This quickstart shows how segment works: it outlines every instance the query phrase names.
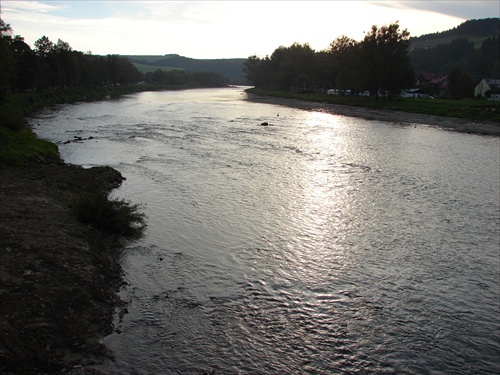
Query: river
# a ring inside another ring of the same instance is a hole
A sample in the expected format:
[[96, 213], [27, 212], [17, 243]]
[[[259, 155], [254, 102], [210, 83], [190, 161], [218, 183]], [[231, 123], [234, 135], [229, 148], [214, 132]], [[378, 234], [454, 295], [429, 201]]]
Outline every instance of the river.
[[58, 143], [64, 161], [85, 166], [109, 165], [120, 171], [127, 179], [114, 195], [142, 205], [149, 223], [144, 238], [127, 245], [122, 260], [126, 284], [119, 294], [127, 304], [127, 311], [116, 320], [116, 331], [103, 341], [115, 355], [115, 361], [97, 368], [112, 374], [348, 374], [352, 373], [443, 374], [494, 374], [500, 372], [500, 173], [499, 138], [450, 132], [424, 126], [414, 126], [354, 118], [247, 101], [243, 88], [229, 88], [137, 93], [117, 100], [61, 106], [41, 112], [30, 121], [38, 136]]

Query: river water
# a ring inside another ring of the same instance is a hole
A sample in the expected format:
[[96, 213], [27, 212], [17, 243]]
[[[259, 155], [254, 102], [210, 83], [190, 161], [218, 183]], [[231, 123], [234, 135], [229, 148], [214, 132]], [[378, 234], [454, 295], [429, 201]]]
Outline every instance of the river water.
[[[243, 88], [138, 93], [118, 100], [62, 106], [39, 113], [31, 122], [38, 136], [58, 143], [64, 161], [85, 166], [112, 165], [128, 179], [113, 195], [144, 205], [149, 227], [141, 240], [128, 244], [122, 260], [127, 284], [119, 294], [128, 303], [127, 312], [116, 323], [116, 331], [104, 340], [117, 359], [99, 368], [111, 374], [347, 374], [352, 373], [487, 374], [500, 373], [500, 163], [498, 138], [448, 132], [430, 127], [372, 121], [246, 101]], [[65, 143], [80, 136], [83, 141]]]

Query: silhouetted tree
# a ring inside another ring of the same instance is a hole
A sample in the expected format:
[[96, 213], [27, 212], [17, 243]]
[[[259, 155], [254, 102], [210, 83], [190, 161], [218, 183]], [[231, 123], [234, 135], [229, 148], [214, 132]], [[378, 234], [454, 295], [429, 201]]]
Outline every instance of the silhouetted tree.
[[475, 54], [474, 43], [464, 38], [457, 38], [446, 44], [439, 44], [432, 48], [417, 48], [410, 53], [410, 58], [415, 68], [418, 72], [430, 72], [442, 74], [447, 74], [455, 65], [464, 71], [471, 71], [472, 61]]
[[409, 40], [409, 33], [406, 29], [401, 31], [398, 22], [386, 26], [378, 27], [374, 25], [361, 43], [360, 47], [362, 64], [361, 68], [363, 73], [362, 79], [367, 89], [374, 93], [380, 91], [385, 98], [386, 93], [399, 95], [401, 89], [413, 85], [414, 81], [414, 73], [409, 58], [408, 53], [410, 45]]
[[6, 91], [10, 90], [10, 85], [14, 82], [15, 78], [16, 69], [15, 68], [15, 60], [12, 53], [11, 49], [12, 37], [11, 38], [12, 30], [10, 24], [6, 24], [3, 20], [0, 19], [0, 101], [2, 101], [4, 97]]
[[351, 89], [355, 88], [355, 73], [357, 70], [355, 69], [358, 64], [356, 52], [358, 43], [353, 39], [346, 36], [341, 36], [332, 42], [329, 47], [329, 51], [332, 56], [331, 68], [333, 72], [334, 79], [334, 83], [333, 87], [340, 90]]
[[471, 76], [467, 73], [462, 72], [458, 66], [453, 67], [448, 75], [448, 88], [450, 96], [454, 98], [472, 98], [474, 89]]
[[247, 82], [257, 87], [270, 87], [271, 85], [270, 75], [271, 73], [269, 56], [263, 59], [258, 58], [255, 54], [249, 57], [244, 63], [243, 69]]
[[40, 71], [37, 57], [28, 44], [24, 42], [24, 38], [18, 35], [13, 38], [11, 45], [11, 49], [15, 60], [16, 68], [16, 79], [13, 85], [13, 89], [17, 91], [24, 91], [35, 88], [37, 77]]
[[500, 77], [500, 35], [497, 37], [489, 38], [484, 41], [479, 49], [475, 52], [473, 57], [471, 60], [471, 70], [476, 78], [496, 78]]
[[53, 42], [51, 42], [49, 38], [45, 36], [42, 36], [42, 37], [35, 41], [35, 50], [38, 55], [42, 56], [46, 56], [53, 50], [54, 46]]
[[106, 59], [106, 69], [109, 82], [115, 85], [118, 84], [127, 84], [140, 81], [143, 77], [141, 73], [137, 69], [127, 58], [116, 55], [108, 55]]

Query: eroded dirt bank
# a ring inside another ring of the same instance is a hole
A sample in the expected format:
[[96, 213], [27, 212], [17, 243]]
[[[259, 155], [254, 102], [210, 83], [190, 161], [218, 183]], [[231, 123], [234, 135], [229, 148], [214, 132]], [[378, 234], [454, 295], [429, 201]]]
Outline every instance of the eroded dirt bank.
[[59, 373], [63, 370], [99, 362], [110, 354], [100, 342], [100, 338], [112, 332], [112, 321], [115, 308], [120, 302], [116, 293], [122, 282], [121, 268], [119, 264], [120, 248], [119, 240], [113, 236], [102, 233], [78, 221], [71, 211], [71, 205], [82, 192], [101, 189], [107, 191], [119, 186], [123, 179], [119, 172], [107, 167], [85, 169], [60, 162], [31, 161], [27, 167], [0, 167], [0, 374], [46, 374]]
[[273, 97], [265, 97], [252, 94], [248, 94], [248, 100], [256, 102], [274, 104], [292, 107], [307, 110], [314, 110], [352, 117], [359, 117], [367, 119], [392, 122], [410, 126], [413, 125], [426, 125], [452, 131], [483, 135], [500, 136], [500, 124], [489, 122], [475, 122], [467, 120], [448, 117], [437, 116], [404, 112], [396, 111], [371, 109], [367, 108], [323, 103], [303, 101], [294, 99], [288, 99]]

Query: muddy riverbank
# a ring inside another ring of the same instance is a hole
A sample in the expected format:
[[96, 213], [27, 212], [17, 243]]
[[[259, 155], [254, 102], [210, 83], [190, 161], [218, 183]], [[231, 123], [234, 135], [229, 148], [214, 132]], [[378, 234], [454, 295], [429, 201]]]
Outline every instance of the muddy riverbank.
[[76, 198], [84, 192], [100, 190], [109, 191], [119, 186], [123, 179], [119, 172], [107, 167], [85, 169], [55, 161], [32, 161], [25, 167], [0, 167], [0, 373], [11, 374], [50, 374], [73, 370], [89, 364], [98, 363], [111, 355], [99, 341], [113, 330], [112, 321], [116, 307], [120, 304], [117, 292], [122, 282], [119, 260], [120, 254], [120, 240], [116, 237], [98, 231], [87, 225], [80, 223], [72, 213], [71, 207]]

